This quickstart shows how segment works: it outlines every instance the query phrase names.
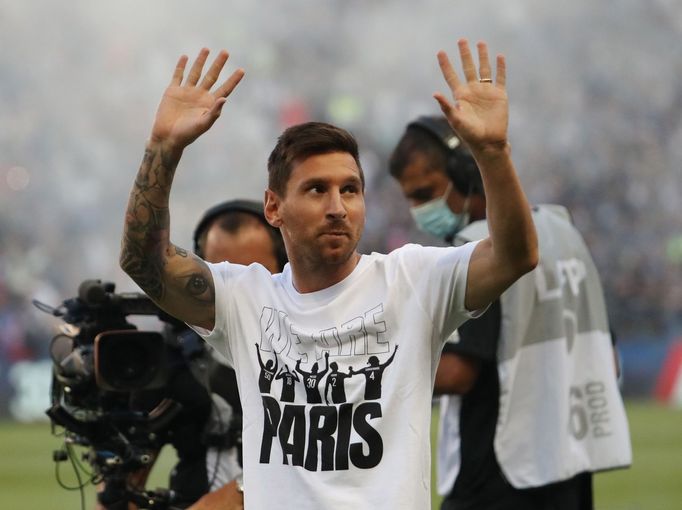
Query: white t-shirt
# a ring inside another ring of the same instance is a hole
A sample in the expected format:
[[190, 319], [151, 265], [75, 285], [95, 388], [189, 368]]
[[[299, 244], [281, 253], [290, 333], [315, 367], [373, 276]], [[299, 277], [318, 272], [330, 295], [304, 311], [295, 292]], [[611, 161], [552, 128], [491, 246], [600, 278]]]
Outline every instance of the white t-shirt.
[[429, 433], [432, 386], [442, 344], [457, 327], [474, 314], [465, 311], [464, 300], [469, 259], [476, 243], [457, 248], [427, 248], [410, 244], [387, 255], [363, 255], [353, 272], [344, 280], [321, 291], [301, 294], [294, 289], [288, 264], [282, 274], [272, 275], [260, 265], [243, 266], [226, 263], [210, 265], [216, 289], [216, 318], [213, 332], [197, 329], [236, 369], [243, 410], [243, 451], [246, 509], [295, 509], [350, 508], [355, 510], [384, 508], [414, 510], [430, 507], [430, 456]]

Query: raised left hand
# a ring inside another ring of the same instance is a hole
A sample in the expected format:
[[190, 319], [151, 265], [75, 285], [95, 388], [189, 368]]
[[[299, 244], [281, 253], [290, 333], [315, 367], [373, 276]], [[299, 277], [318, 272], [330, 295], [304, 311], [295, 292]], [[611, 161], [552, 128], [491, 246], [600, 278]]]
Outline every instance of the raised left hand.
[[507, 143], [508, 111], [508, 101], [505, 87], [506, 75], [506, 67], [504, 56], [498, 55], [496, 59], [496, 73], [493, 79], [486, 42], [477, 43], [479, 67], [477, 72], [467, 40], [459, 39], [458, 45], [465, 81], [461, 81], [453, 67], [447, 54], [443, 51], [438, 52], [438, 61], [444, 77], [450, 89], [454, 102], [447, 99], [442, 93], [438, 92], [434, 96], [452, 127], [474, 152], [483, 149], [505, 147]]

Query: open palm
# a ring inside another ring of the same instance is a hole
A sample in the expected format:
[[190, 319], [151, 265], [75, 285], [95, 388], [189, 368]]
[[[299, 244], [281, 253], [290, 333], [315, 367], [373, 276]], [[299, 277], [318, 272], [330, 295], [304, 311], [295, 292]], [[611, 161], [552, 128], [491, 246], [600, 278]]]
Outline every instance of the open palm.
[[465, 81], [460, 80], [446, 53], [442, 51], [438, 53], [438, 61], [444, 77], [451, 91], [454, 104], [440, 93], [434, 95], [445, 115], [453, 128], [472, 149], [494, 145], [505, 144], [507, 140], [508, 114], [508, 101], [505, 88], [506, 72], [504, 57], [500, 55], [497, 59], [496, 78], [493, 80], [485, 43], [478, 43], [479, 67], [477, 72], [466, 40], [460, 40], [458, 43]]
[[210, 128], [220, 115], [226, 99], [245, 74], [241, 68], [237, 70], [222, 84], [211, 93], [211, 89], [216, 82], [229, 56], [225, 50], [220, 52], [199, 84], [204, 64], [209, 52], [204, 48], [200, 52], [183, 84], [183, 76], [188, 57], [182, 55], [177, 64], [171, 82], [165, 91], [158, 108], [151, 135], [152, 141], [166, 143], [181, 149], [188, 145]]

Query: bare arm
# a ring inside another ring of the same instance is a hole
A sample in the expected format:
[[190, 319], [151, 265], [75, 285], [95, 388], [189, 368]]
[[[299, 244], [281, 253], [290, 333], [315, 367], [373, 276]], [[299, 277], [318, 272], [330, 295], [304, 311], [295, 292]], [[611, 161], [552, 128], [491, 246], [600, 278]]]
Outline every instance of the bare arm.
[[451, 394], [455, 394], [462, 395], [468, 393], [472, 388], [477, 380], [480, 369], [480, 363], [473, 358], [453, 353], [442, 353], [437, 369], [434, 387], [434, 395]]
[[243, 494], [237, 488], [237, 483], [233, 480], [222, 487], [201, 497], [198, 501], [188, 508], [188, 510], [243, 510]]
[[245, 74], [240, 68], [212, 93], [211, 90], [228, 58], [227, 51], [220, 52], [200, 83], [199, 82], [208, 53], [208, 49], [202, 49], [183, 84], [183, 78], [187, 57], [183, 56], [179, 59], [171, 81], [162, 98], [140, 168], [130, 195], [125, 219], [120, 258], [121, 267], [159, 306], [178, 319], [209, 329], [213, 329], [215, 320], [214, 283], [208, 266], [199, 258], [170, 243], [170, 216], [168, 204], [172, 180], [184, 148], [210, 128], [219, 116], [226, 99]]
[[477, 73], [466, 39], [458, 42], [464, 74], [466, 81], [460, 81], [445, 52], [439, 52], [438, 59], [442, 72], [455, 100], [453, 104], [440, 93], [434, 95], [453, 128], [469, 146], [480, 170], [485, 190], [490, 236], [479, 243], [472, 255], [469, 268], [465, 301], [465, 306], [470, 310], [478, 309], [493, 301], [518, 278], [535, 267], [538, 261], [537, 237], [530, 213], [530, 208], [513, 165], [507, 137], [508, 113], [508, 102], [505, 88], [506, 68], [504, 57], [498, 54], [496, 62], [496, 76], [494, 81], [485, 43], [478, 43], [479, 69]]

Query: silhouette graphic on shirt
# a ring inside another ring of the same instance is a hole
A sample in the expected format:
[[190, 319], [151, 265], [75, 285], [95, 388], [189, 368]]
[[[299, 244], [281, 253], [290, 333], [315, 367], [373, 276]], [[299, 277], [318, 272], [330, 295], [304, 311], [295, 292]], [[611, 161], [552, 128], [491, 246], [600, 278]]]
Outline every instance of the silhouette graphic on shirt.
[[345, 385], [344, 380], [352, 376], [352, 367], [348, 367], [351, 373], [348, 374], [338, 371], [338, 365], [335, 361], [330, 364], [331, 371], [327, 377], [324, 391], [325, 399], [325, 403], [329, 404], [328, 396], [329, 392], [329, 388], [331, 388], [331, 397], [332, 403], [339, 404], [346, 402]]
[[304, 385], [307, 396], [307, 401], [309, 404], [318, 403], [322, 403], [322, 401], [318, 387], [321, 380], [328, 370], [329, 368], [329, 353], [325, 352], [326, 369], [318, 373], [318, 364], [316, 361], [313, 365], [310, 372], [306, 372], [300, 368], [300, 358], [296, 364], [296, 370], [304, 377]]
[[286, 364], [284, 366], [277, 375], [275, 379], [283, 379], [280, 401], [287, 402], [294, 402], [295, 396], [295, 386], [294, 381], [300, 381], [299, 377], [295, 372], [291, 372]]
[[379, 363], [379, 359], [375, 356], [371, 356], [368, 360], [368, 365], [357, 371], [353, 372], [352, 368], [349, 369], [349, 376], [360, 374], [365, 375], [365, 387], [364, 400], [375, 400], [381, 398], [381, 383], [383, 372], [387, 366], [391, 364], [397, 351], [398, 346], [396, 346], [393, 353], [389, 359], [382, 365]]
[[264, 365], [263, 360], [262, 360], [258, 343], [256, 343], [257, 354], [261, 370], [259, 378], [259, 388], [261, 393], [270, 393], [272, 382], [278, 366], [277, 358], [275, 355], [275, 361], [269, 359]]

